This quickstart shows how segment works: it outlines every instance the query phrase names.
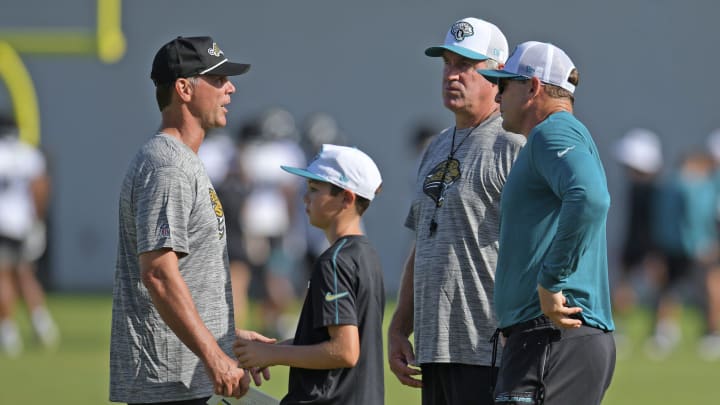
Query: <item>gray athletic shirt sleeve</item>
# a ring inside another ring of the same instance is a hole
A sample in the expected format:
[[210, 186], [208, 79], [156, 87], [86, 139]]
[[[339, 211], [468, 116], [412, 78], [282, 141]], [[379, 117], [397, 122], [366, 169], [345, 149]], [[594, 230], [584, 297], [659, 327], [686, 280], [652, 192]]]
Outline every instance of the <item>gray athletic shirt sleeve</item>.
[[[496, 115], [474, 129], [458, 130], [455, 135], [455, 163], [444, 167], [451, 150], [453, 127], [440, 133], [428, 147], [420, 164], [413, 200], [405, 225], [416, 232], [416, 250], [414, 266], [414, 331], [416, 358], [419, 363], [458, 363], [476, 365], [490, 365], [492, 346], [488, 341], [497, 326], [492, 305], [494, 277], [497, 259], [499, 231], [499, 204], [501, 192], [511, 166], [525, 142], [524, 136], [507, 132], [502, 129], [502, 118]], [[436, 209], [436, 199], [444, 172], [447, 185], [442, 206]], [[432, 236], [429, 230], [433, 215], [437, 224], [437, 231]]]
[[161, 318], [140, 278], [139, 254], [165, 248], [179, 253], [179, 270], [190, 291], [200, 317], [226, 353], [231, 354], [234, 332], [231, 289], [228, 265], [224, 216], [220, 202], [200, 160], [194, 152], [175, 138], [159, 133], [148, 141], [133, 160], [122, 185], [119, 209], [119, 239], [113, 300], [110, 364], [110, 400], [120, 402], [157, 402], [190, 399], [213, 395], [213, 388], [202, 363], [175, 335]]

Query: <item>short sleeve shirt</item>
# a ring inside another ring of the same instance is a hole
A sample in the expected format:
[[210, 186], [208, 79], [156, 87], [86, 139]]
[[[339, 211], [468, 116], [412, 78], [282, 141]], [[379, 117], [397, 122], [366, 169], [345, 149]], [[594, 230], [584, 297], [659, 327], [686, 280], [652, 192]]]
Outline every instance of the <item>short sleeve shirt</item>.
[[290, 368], [289, 391], [280, 404], [342, 404], [347, 405], [384, 404], [384, 373], [382, 327], [385, 298], [381, 266], [378, 256], [366, 237], [360, 235], [341, 237], [317, 259], [312, 273], [293, 345], [313, 345], [329, 340], [327, 326], [344, 325], [357, 325], [360, 341], [360, 357], [355, 367], [329, 370], [313, 370], [298, 368]]
[[[507, 132], [502, 129], [502, 118], [498, 115], [487, 120], [476, 128], [455, 130], [451, 127], [437, 136], [428, 147], [421, 161], [412, 204], [404, 225], [415, 231], [414, 286], [414, 331], [416, 358], [419, 363], [455, 363], [486, 366], [491, 363], [492, 347], [488, 342], [496, 327], [492, 298], [497, 257], [500, 219], [500, 195], [511, 168], [525, 141], [522, 135]], [[430, 227], [433, 220], [437, 223], [436, 231], [431, 234]], [[443, 199], [441, 207], [437, 202], [441, 195]]]
[[170, 249], [178, 253], [180, 272], [188, 287], [200, 317], [226, 353], [231, 354], [234, 332], [231, 286], [228, 269], [225, 222], [222, 206], [198, 156], [178, 139], [159, 133], [148, 141], [134, 158], [122, 184], [119, 206], [119, 242], [114, 285], [110, 358], [110, 400], [120, 402], [156, 402], [192, 399], [212, 395], [213, 387], [200, 360], [178, 338], [161, 318], [141, 280], [139, 254], [162, 249]]

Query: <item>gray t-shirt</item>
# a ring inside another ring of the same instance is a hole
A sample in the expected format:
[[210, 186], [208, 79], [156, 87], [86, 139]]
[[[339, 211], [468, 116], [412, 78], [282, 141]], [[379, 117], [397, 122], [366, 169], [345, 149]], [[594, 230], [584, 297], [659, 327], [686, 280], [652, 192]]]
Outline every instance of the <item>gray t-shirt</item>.
[[[476, 127], [455, 131], [454, 150], [450, 159], [454, 127], [447, 129], [437, 136], [428, 147], [420, 163], [413, 201], [405, 225], [416, 232], [416, 250], [414, 266], [414, 331], [416, 358], [419, 363], [458, 363], [474, 365], [490, 365], [492, 346], [488, 341], [496, 328], [492, 296], [498, 248], [500, 195], [511, 166], [525, 142], [524, 136], [502, 130], [502, 119], [498, 114]], [[437, 199], [444, 189], [442, 205], [437, 207]], [[438, 225], [431, 235], [430, 226], [434, 222]]]
[[161, 318], [140, 278], [139, 254], [166, 248], [179, 253], [179, 270], [189, 289], [201, 319], [226, 353], [231, 354], [234, 337], [234, 321], [228, 264], [224, 213], [220, 202], [199, 158], [191, 149], [175, 138], [161, 133], [150, 139], [141, 149], [131, 163], [121, 188], [119, 207], [119, 238], [113, 299], [110, 357], [110, 400], [120, 402], [162, 402], [198, 398], [213, 395], [213, 387], [202, 362], [181, 342]]

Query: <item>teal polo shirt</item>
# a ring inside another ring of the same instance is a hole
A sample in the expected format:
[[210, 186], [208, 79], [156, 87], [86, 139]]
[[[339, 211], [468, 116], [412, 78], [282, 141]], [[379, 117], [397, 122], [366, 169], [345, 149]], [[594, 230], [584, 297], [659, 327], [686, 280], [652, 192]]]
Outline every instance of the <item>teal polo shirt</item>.
[[509, 175], [502, 193], [499, 251], [494, 298], [496, 313], [501, 329], [542, 315], [537, 290], [538, 284], [553, 292], [562, 291], [571, 307], [581, 307], [584, 324], [606, 330], [614, 330], [609, 293], [606, 223], [610, 202], [605, 173], [595, 144], [587, 128], [569, 112], [558, 112], [549, 116], [532, 130]]

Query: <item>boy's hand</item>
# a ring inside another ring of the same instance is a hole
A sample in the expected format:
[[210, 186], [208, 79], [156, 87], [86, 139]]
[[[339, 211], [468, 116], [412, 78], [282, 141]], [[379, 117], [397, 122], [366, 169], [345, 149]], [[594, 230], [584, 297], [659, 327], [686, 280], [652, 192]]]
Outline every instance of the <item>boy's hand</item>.
[[236, 329], [235, 332], [238, 339], [253, 341], [257, 341], [267, 343], [274, 343], [278, 340], [274, 338], [269, 338], [254, 331], [250, 331], [246, 330]]
[[233, 350], [238, 360], [239, 366], [246, 369], [257, 368], [261, 369], [272, 365], [272, 356], [274, 348], [274, 344], [247, 340], [238, 337], [233, 346]]
[[[237, 339], [234, 345], [234, 349], [239, 341], [250, 342], [263, 342], [259, 344], [274, 344], [277, 340], [274, 338], [269, 338], [258, 333], [257, 332], [244, 330], [236, 329], [236, 335]], [[243, 362], [238, 361], [238, 366], [249, 371], [256, 386], [261, 386], [263, 377], [266, 381], [270, 379], [270, 370], [266, 367], [256, 367], [242, 363]], [[235, 351], [236, 357], [237, 355], [237, 351]]]

